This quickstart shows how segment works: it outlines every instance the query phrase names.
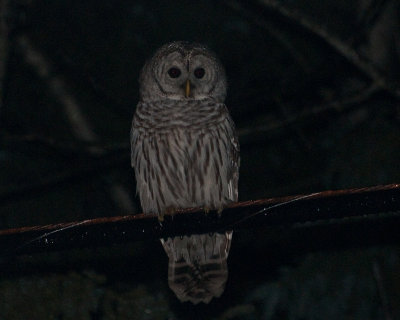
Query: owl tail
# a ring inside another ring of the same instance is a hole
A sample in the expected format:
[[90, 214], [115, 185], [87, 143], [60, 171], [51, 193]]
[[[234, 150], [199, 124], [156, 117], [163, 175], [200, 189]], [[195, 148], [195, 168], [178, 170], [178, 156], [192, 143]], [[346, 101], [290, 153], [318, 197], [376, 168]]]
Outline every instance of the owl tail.
[[161, 242], [169, 258], [168, 281], [170, 288], [182, 302], [189, 301], [195, 304], [202, 303], [209, 303], [213, 297], [219, 297], [223, 293], [228, 276], [227, 259], [229, 253], [233, 231], [228, 231], [223, 234], [218, 233], [195, 235], [162, 239]]

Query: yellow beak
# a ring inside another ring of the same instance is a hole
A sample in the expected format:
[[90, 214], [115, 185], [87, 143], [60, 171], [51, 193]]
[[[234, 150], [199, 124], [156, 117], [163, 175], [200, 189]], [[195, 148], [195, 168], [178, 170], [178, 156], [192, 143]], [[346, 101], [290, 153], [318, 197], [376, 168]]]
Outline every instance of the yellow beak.
[[190, 95], [190, 82], [188, 79], [186, 82], [185, 91], [185, 95], [187, 99]]

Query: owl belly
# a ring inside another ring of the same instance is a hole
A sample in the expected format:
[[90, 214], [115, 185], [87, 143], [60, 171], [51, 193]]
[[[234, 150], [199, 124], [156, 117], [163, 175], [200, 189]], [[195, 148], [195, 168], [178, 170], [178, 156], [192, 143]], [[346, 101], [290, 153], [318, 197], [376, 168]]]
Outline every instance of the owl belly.
[[[162, 134], [157, 133], [147, 134], [141, 141], [141, 151], [137, 160], [140, 164], [135, 167], [139, 193], [144, 212], [162, 214], [176, 209], [192, 207], [205, 207], [211, 209], [221, 209], [228, 203], [236, 200], [232, 191], [235, 187], [228, 174], [230, 168], [229, 149], [225, 142], [221, 140], [218, 126], [206, 130], [190, 131], [182, 129], [175, 129]], [[140, 170], [147, 162], [149, 170]]]

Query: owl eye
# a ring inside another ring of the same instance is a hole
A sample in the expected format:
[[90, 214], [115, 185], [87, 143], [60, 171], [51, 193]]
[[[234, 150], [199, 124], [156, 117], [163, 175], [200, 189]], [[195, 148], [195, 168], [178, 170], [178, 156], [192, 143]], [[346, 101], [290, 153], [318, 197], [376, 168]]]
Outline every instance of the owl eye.
[[197, 68], [194, 70], [194, 74], [196, 78], [200, 79], [204, 77], [205, 71], [203, 68]]
[[172, 78], [178, 78], [181, 74], [181, 72], [179, 68], [173, 67], [168, 70], [169, 77], [170, 76]]

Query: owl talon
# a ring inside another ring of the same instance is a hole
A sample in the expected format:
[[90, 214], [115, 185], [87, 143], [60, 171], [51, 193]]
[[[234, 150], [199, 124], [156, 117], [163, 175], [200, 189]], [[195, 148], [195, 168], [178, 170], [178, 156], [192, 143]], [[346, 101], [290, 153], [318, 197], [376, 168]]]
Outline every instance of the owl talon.
[[217, 213], [220, 218], [223, 210], [223, 209], [222, 207], [218, 209], [217, 212]]
[[206, 215], [207, 214], [210, 212], [210, 208], [208, 207], [204, 207], [204, 211]]
[[158, 216], [158, 220], [161, 224], [164, 220], [164, 213], [159, 213]]
[[171, 207], [167, 207], [165, 210], [165, 214], [170, 215], [174, 215], [176, 212], [177, 211], [174, 207], [170, 206]]

